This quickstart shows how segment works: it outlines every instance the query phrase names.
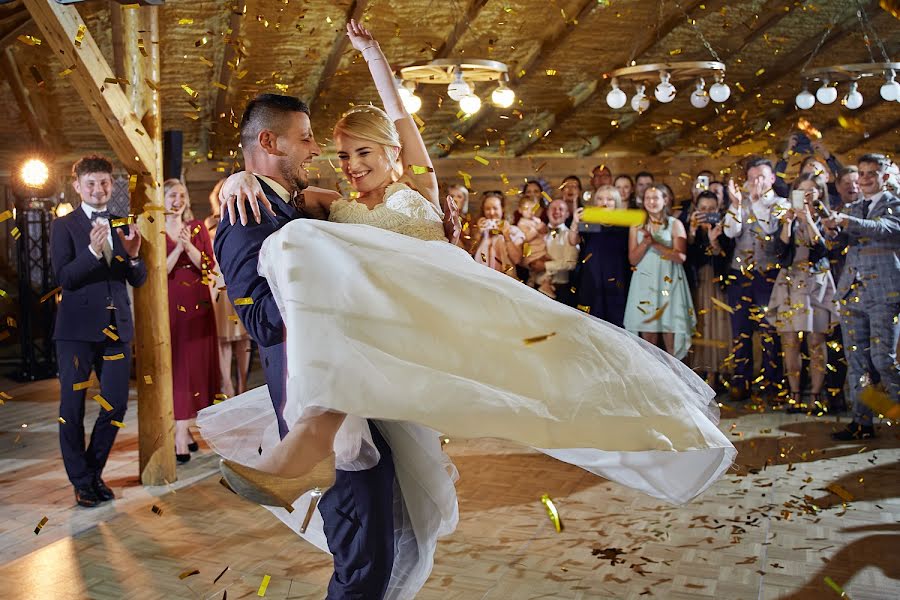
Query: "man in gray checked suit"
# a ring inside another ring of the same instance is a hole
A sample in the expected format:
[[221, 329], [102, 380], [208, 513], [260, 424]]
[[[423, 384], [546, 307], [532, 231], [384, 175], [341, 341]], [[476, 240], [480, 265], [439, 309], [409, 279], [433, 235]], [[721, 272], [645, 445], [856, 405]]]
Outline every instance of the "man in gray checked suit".
[[885, 189], [890, 161], [881, 154], [866, 154], [858, 159], [860, 199], [845, 206], [844, 211], [825, 220], [823, 224], [829, 237], [846, 236], [849, 248], [837, 292], [845, 352], [849, 365], [849, 381], [853, 420], [846, 429], [832, 434], [836, 440], [849, 440], [874, 437], [873, 411], [859, 400], [864, 384], [880, 383], [890, 400], [895, 403], [900, 402], [900, 370], [896, 352], [900, 327], [900, 199]]

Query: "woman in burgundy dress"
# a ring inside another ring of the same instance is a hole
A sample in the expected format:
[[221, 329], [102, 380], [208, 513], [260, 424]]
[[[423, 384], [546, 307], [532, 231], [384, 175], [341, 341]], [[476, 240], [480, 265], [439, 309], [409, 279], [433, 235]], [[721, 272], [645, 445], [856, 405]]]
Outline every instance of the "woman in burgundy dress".
[[209, 234], [203, 222], [192, 217], [187, 189], [178, 179], [170, 179], [164, 182], [166, 217], [166, 234], [170, 332], [171, 336], [176, 458], [180, 464], [190, 460], [190, 452], [198, 449], [188, 426], [199, 410], [211, 404], [218, 389], [218, 361], [216, 341], [216, 327], [209, 287], [209, 273], [214, 270], [214, 256]]

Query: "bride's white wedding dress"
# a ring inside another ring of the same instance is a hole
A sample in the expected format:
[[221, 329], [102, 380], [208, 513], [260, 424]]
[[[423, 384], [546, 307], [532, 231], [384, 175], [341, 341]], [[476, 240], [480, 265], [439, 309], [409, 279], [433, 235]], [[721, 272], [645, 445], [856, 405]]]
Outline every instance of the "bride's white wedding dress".
[[[349, 415], [336, 438], [337, 468], [356, 470], [373, 466], [379, 458], [364, 419], [373, 419], [391, 446], [401, 495], [395, 493], [395, 562], [387, 598], [413, 598], [430, 573], [437, 538], [455, 529], [458, 518], [455, 488], [456, 470], [441, 449], [438, 432], [451, 438], [497, 437], [517, 442], [674, 504], [686, 502], [710, 486], [731, 464], [737, 452], [717, 426], [718, 414], [713, 391], [683, 363], [622, 329], [561, 304], [499, 272], [478, 264], [466, 252], [445, 241], [440, 213], [420, 194], [399, 183], [387, 189], [384, 202], [372, 209], [354, 201], [335, 200], [328, 222], [307, 220], [292, 221], [266, 241], [259, 256], [259, 272], [267, 278], [285, 320], [288, 377], [284, 420], [292, 424], [305, 409], [340, 411]], [[197, 419], [204, 437], [220, 455], [251, 465], [279, 440], [273, 409], [265, 386], [201, 411]], [[293, 513], [273, 507], [269, 509], [298, 533], [309, 502], [308, 494], [295, 502]], [[317, 511], [303, 538], [328, 551]]]

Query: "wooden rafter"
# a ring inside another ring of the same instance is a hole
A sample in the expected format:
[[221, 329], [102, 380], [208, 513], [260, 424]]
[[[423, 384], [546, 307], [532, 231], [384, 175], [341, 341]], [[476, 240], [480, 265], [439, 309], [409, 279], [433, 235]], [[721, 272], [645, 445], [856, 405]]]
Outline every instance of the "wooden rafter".
[[480, 12], [488, 2], [488, 0], [471, 0], [467, 9], [464, 17], [458, 20], [452, 32], [438, 49], [433, 58], [438, 59], [448, 58], [455, 48], [461, 38], [469, 28], [472, 22], [476, 20]]
[[[105, 82], [114, 75], [75, 7], [45, 0], [24, 0], [25, 5], [40, 29], [44, 38], [64, 66], [73, 70], [68, 78], [123, 165], [132, 173], [152, 172], [156, 160], [154, 146], [144, 127], [132, 110], [130, 102], [118, 85]], [[141, 81], [137, 85], [147, 85]]]
[[0, 49], [5, 48], [16, 41], [19, 36], [24, 34], [35, 25], [27, 12], [23, 12], [16, 25], [15, 25], [0, 37]]
[[239, 11], [238, 7], [229, 5], [230, 16], [229, 23], [230, 32], [225, 39], [225, 45], [221, 64], [219, 69], [218, 80], [219, 85], [213, 109], [213, 139], [209, 146], [221, 150], [229, 140], [225, 139], [226, 135], [234, 132], [232, 115], [226, 114], [228, 107], [228, 94], [234, 69], [239, 53], [240, 36], [243, 18], [246, 13]]
[[[760, 10], [760, 14], [750, 29], [749, 33], [738, 43], [729, 47], [720, 53], [720, 57], [724, 62], [737, 55], [750, 44], [776, 25], [790, 13], [790, 5], [786, 8], [783, 0], [768, 0], [765, 6]], [[656, 103], [651, 105], [649, 109], [640, 115], [636, 115], [604, 137], [595, 142], [598, 146], [586, 148], [581, 154], [586, 155], [596, 152], [600, 148], [622, 137], [633, 126], [643, 120], [647, 119], [648, 115], [659, 109], [663, 104]], [[718, 10], [718, 7], [710, 7], [707, 2], [705, 8], [710, 12]]]
[[47, 150], [51, 148], [48, 131], [43, 124], [43, 121], [36, 111], [29, 91], [22, 78], [11, 48], [0, 48], [0, 72], [7, 81], [12, 91], [21, 114], [27, 125], [33, 139], [37, 141], [42, 149]]
[[[544, 40], [538, 50], [529, 57], [524, 64], [517, 66], [518, 73], [522, 73], [521, 77], [516, 75], [510, 83], [510, 87], [515, 89], [519, 81], [523, 78], [544, 58], [549, 56], [567, 40], [567, 36], [576, 28], [578, 23], [588, 16], [597, 6], [596, 0], [584, 0], [574, 18], [566, 22], [560, 31], [550, 35]], [[463, 138], [487, 118], [494, 116], [495, 111], [493, 106], [486, 106], [477, 115], [468, 119], [458, 131], [459, 136]], [[431, 154], [439, 157], [443, 157], [450, 153], [453, 146], [459, 141], [459, 137], [452, 137], [448, 143], [431, 149]]]
[[[312, 94], [308, 97], [310, 105], [315, 102], [326, 87], [336, 72], [342, 58], [349, 44], [349, 40], [342, 27], [340, 28], [336, 35], [321, 75]], [[360, 21], [368, 7], [369, 0], [353, 0], [347, 12], [346, 23], [352, 19]]]
[[863, 145], [868, 144], [875, 140], [883, 137], [892, 133], [896, 134], [900, 128], [900, 118], [899, 118], [892, 121], [877, 131], [868, 136], [861, 136], [852, 142], [838, 149], [837, 153], [844, 154], [853, 150]]
[[[733, 94], [731, 99], [717, 111], [714, 111], [692, 128], [693, 134], [685, 140], [690, 141], [696, 133], [702, 131], [712, 123], [720, 118], [728, 108], [738, 111], [746, 102], [750, 102], [755, 98], [756, 94], [777, 84], [782, 78], [795, 73], [806, 61], [816, 48], [821, 38], [821, 33], [808, 38], [798, 47], [791, 50], [789, 54], [790, 58], [766, 73], [767, 84], [761, 88], [755, 88], [750, 92]], [[833, 26], [819, 51], [820, 55], [835, 44], [843, 40], [847, 31], [853, 27], [856, 22], [856, 14], [854, 10]], [[793, 103], [785, 103], [769, 120], [780, 119], [795, 111]], [[681, 139], [681, 135], [675, 136], [658, 146], [652, 155], [656, 155], [666, 150]]]

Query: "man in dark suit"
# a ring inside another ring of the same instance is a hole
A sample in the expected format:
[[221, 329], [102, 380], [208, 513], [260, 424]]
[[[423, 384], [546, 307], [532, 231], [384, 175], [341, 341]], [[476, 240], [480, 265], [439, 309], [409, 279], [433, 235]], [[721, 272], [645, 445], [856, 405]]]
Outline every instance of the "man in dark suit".
[[[287, 434], [288, 426], [282, 416], [285, 397], [286, 374], [285, 370], [284, 323], [266, 279], [258, 274], [258, 255], [265, 239], [295, 218], [311, 218], [312, 196], [334, 194], [328, 191], [308, 188], [307, 164], [320, 153], [312, 133], [308, 106], [297, 98], [263, 93], [248, 104], [241, 121], [241, 143], [246, 169], [258, 178], [271, 208], [244, 225], [231, 223], [224, 213], [215, 238], [214, 251], [225, 280], [229, 297], [236, 305], [236, 312], [250, 335], [257, 342], [282, 438]], [[383, 597], [393, 566], [394, 524], [393, 520], [394, 468], [391, 450], [376, 428], [369, 426], [382, 459], [374, 468], [361, 471], [337, 471], [335, 482], [323, 495], [318, 505], [323, 521], [329, 548], [334, 556], [334, 572], [328, 587], [328, 599], [378, 599]]]
[[[78, 160], [73, 167], [74, 189], [81, 198], [81, 205], [69, 214], [53, 221], [51, 229], [51, 260], [55, 275], [62, 291], [54, 333], [56, 343], [61, 393], [60, 416], [60, 443], [67, 474], [75, 489], [76, 502], [81, 506], [92, 507], [115, 496], [102, 479], [102, 472], [127, 408], [131, 359], [130, 344], [134, 331], [126, 283], [138, 288], [146, 279], [146, 267], [138, 255], [141, 238], [134, 225], [116, 226], [117, 216], [111, 216], [107, 210], [112, 190], [112, 164], [102, 156], [90, 155]], [[93, 397], [101, 407], [86, 449], [84, 436], [85, 393], [93, 370], [100, 381], [100, 394]]]

